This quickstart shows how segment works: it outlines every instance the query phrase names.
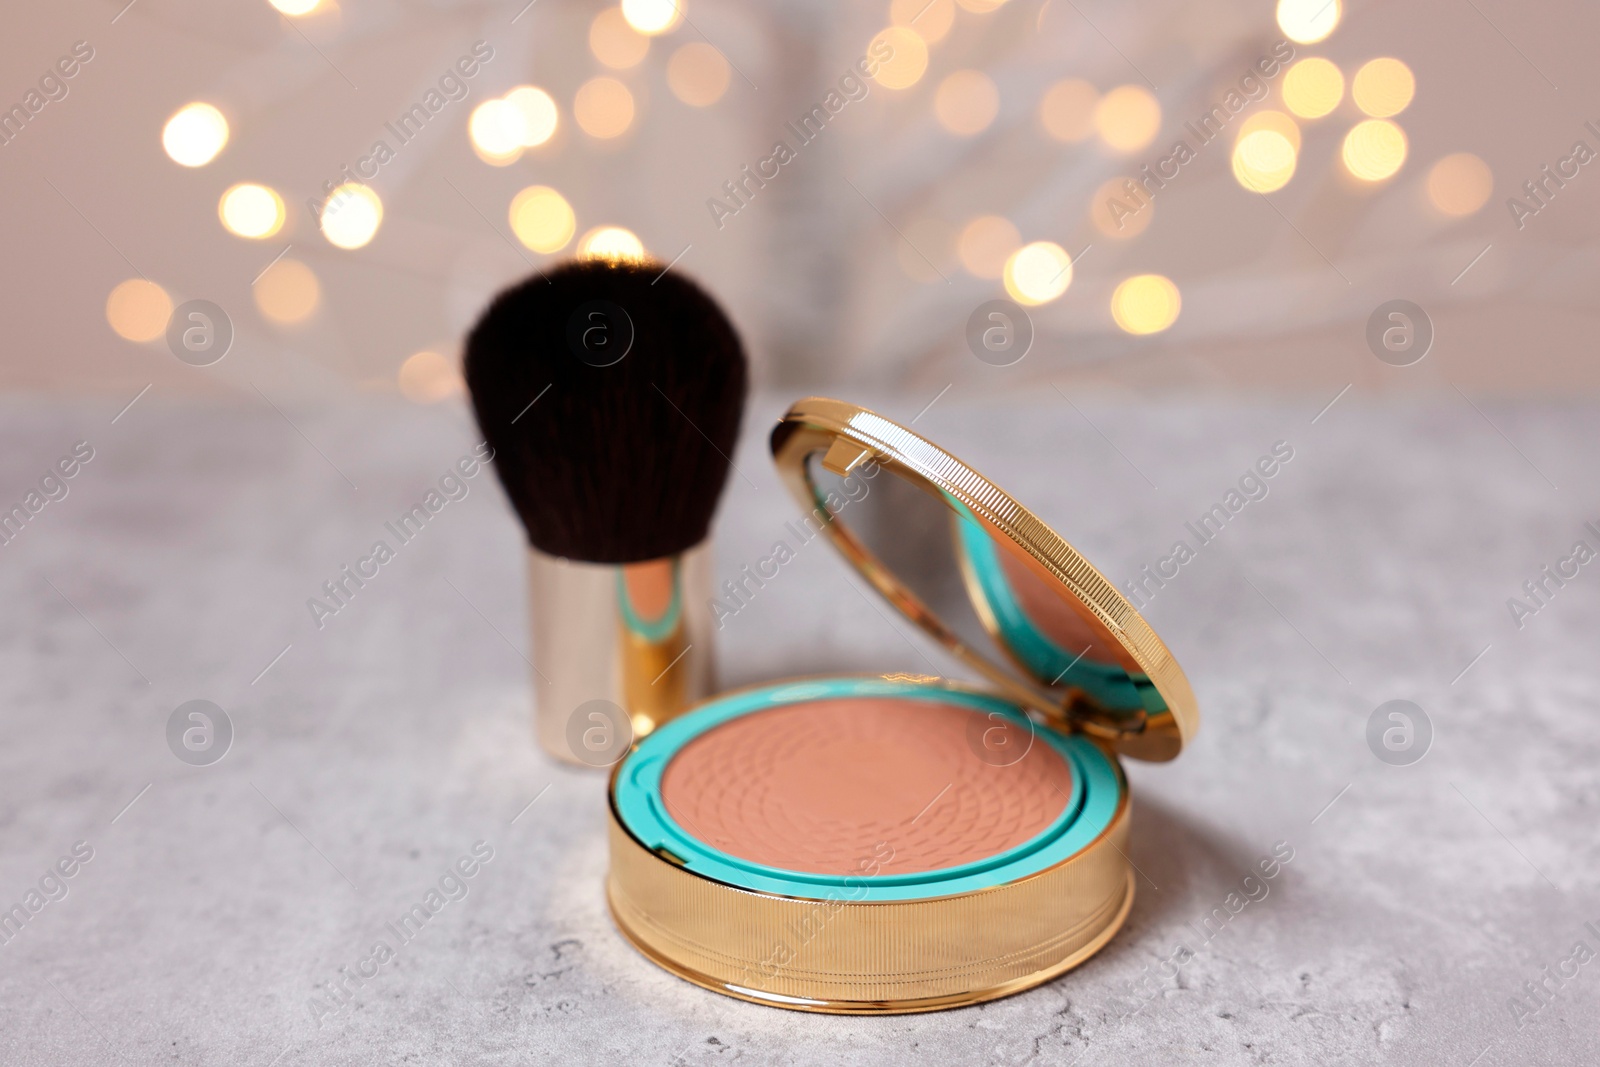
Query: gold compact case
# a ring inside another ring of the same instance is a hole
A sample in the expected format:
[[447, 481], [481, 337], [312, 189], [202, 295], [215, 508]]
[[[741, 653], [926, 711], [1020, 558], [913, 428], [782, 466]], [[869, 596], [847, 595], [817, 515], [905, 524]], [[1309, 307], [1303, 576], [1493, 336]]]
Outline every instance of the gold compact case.
[[[716, 695], [643, 737], [611, 773], [607, 899], [619, 929], [645, 956], [682, 978], [726, 995], [789, 1009], [864, 1015], [917, 1012], [974, 1004], [1039, 985], [1078, 965], [1108, 942], [1129, 914], [1135, 886], [1126, 852], [1131, 803], [1120, 757], [1162, 761], [1175, 757], [1199, 727], [1190, 684], [1163, 643], [1109, 581], [1045, 523], [976, 471], [920, 435], [863, 407], [810, 397], [793, 405], [770, 435], [774, 460], [803, 511], [779, 543], [825, 536], [874, 592], [933, 639], [925, 651], [977, 677], [972, 684], [929, 673], [806, 677]], [[839, 610], [882, 610], [870, 599], [846, 598]]]

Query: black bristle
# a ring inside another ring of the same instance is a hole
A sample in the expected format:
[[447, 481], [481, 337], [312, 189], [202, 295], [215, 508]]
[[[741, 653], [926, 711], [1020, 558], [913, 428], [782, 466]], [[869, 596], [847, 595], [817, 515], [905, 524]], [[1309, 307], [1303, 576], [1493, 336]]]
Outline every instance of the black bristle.
[[[746, 360], [738, 336], [724, 313], [696, 283], [658, 265], [596, 260], [568, 263], [504, 291], [492, 303], [469, 334], [463, 368], [480, 429], [494, 453], [494, 467], [535, 548], [552, 555], [589, 562], [624, 563], [657, 559], [684, 551], [704, 540], [729, 471], [747, 390]], [[628, 332], [631, 322], [632, 346], [618, 362], [601, 367]]]

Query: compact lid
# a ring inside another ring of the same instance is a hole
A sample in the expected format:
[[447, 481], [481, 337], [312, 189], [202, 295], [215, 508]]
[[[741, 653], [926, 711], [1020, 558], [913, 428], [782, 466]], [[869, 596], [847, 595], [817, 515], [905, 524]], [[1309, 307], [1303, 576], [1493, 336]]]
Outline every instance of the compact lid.
[[807, 512], [804, 525], [825, 532], [838, 550], [894, 607], [935, 638], [944, 648], [1058, 729], [1088, 733], [1132, 758], [1171, 760], [1199, 727], [1198, 709], [1188, 681], [1165, 645], [1114, 586], [1051, 528], [976, 471], [923, 437], [867, 409], [836, 400], [812, 397], [796, 402], [771, 433], [772, 455], [787, 485]]

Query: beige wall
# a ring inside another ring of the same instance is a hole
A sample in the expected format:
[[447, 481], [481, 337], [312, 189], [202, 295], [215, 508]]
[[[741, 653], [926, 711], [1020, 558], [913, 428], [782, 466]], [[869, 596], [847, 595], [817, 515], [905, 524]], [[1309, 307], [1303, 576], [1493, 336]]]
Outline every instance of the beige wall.
[[[1417, 73], [1417, 98], [1398, 119], [1409, 137], [1409, 161], [1391, 182], [1359, 189], [1338, 171], [1337, 154], [1353, 108], [1306, 126], [1295, 179], [1267, 202], [1232, 179], [1226, 144], [1208, 145], [1156, 201], [1152, 226], [1134, 241], [1100, 236], [1086, 217], [1096, 187], [1152, 158], [1280, 36], [1268, 2], [1199, 5], [1014, 0], [990, 15], [960, 12], [919, 84], [898, 92], [874, 86], [720, 231], [704, 203], [742, 165], [765, 157], [785, 121], [813, 105], [885, 22], [884, 4], [688, 2], [692, 24], [656, 41], [640, 67], [618, 74], [641, 102], [634, 128], [617, 142], [596, 142], [572, 127], [572, 94], [601, 69], [586, 47], [587, 25], [603, 5], [542, 0], [513, 22], [521, 3], [360, 3], [291, 24], [262, 1], [142, 0], [66, 3], [18, 5], [0, 38], [0, 105], [8, 107], [80, 39], [95, 55], [0, 153], [0, 231], [6, 235], [0, 387], [130, 394], [148, 384], [173, 395], [268, 389], [306, 399], [396, 389], [397, 368], [418, 349], [452, 347], [488, 295], [546, 259], [509, 242], [505, 207], [522, 186], [549, 183], [569, 197], [582, 229], [605, 222], [631, 227], [663, 261], [692, 245], [680, 263], [727, 299], [766, 383], [999, 389], [1080, 380], [1145, 390], [1424, 389], [1572, 394], [1600, 387], [1595, 334], [1600, 163], [1587, 167], [1519, 232], [1504, 200], [1582, 138], [1599, 151], [1600, 104], [1592, 56], [1600, 12], [1586, 4], [1354, 4], [1329, 40], [1296, 52], [1329, 56], [1348, 73], [1369, 57], [1398, 55]], [[1038, 340], [1024, 362], [1001, 370], [977, 362], [962, 340], [967, 316], [1001, 286], [964, 273], [941, 234], [984, 212], [1009, 216], [1026, 240], [1053, 239], [1075, 254], [1091, 243], [1065, 296], [1034, 312]], [[356, 252], [339, 251], [320, 237], [304, 202], [480, 38], [496, 49], [462, 103], [452, 105], [373, 180], [387, 211], [376, 241]], [[1155, 144], [1126, 158], [1044, 137], [1034, 111], [1045, 86], [1070, 74], [1107, 89], [1144, 78], [1155, 83], [1164, 118]], [[232, 352], [213, 368], [187, 367], [158, 342], [129, 343], [106, 325], [106, 294], [139, 272], [181, 300], [203, 296], [226, 308], [238, 333]], [[548, 88], [562, 109], [563, 133], [509, 168], [481, 163], [465, 135], [470, 106], [525, 81]], [[265, 320], [252, 302], [252, 280], [285, 246], [318, 275], [323, 300], [310, 322], [288, 329]], [[1378, 363], [1362, 339], [1370, 311], [1397, 296], [1427, 309], [1438, 337], [1424, 362], [1401, 370]], [[1183, 292], [1183, 314], [1168, 332], [1137, 339], [1116, 329], [1107, 307], [1116, 282], [1142, 271], [1168, 275]], [[1423, 186], [1431, 163], [1456, 150], [1477, 153], [1494, 171], [1495, 195], [1475, 216], [1449, 221], [1428, 205]], [[956, 139], [932, 119], [936, 83], [956, 68], [984, 69], [1000, 89], [1000, 115], [984, 134]], [[229, 147], [207, 167], [182, 169], [163, 154], [160, 128], [174, 109], [196, 98], [221, 106], [233, 126]], [[672, 96], [664, 70], [674, 48], [697, 38], [713, 41], [740, 71], [714, 107], [691, 109]], [[263, 243], [226, 234], [216, 216], [220, 192], [243, 179], [272, 184], [290, 205], [286, 230]], [[924, 254], [948, 280], [914, 281], [903, 262]]]

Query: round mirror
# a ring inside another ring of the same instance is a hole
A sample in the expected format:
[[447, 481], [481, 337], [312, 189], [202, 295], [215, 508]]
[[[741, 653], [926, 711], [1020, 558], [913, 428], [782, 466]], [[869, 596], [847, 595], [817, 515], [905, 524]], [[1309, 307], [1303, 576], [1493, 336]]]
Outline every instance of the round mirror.
[[1112, 585], [1047, 526], [991, 483], [930, 442], [870, 411], [836, 401], [809, 399], [796, 405], [773, 432], [773, 451], [787, 482], [808, 513], [828, 517], [823, 529], [848, 561], [896, 608], [999, 688], [1059, 728], [1083, 730], [1140, 759], [1171, 759], [1199, 723], [1189, 685], [1163, 644]]

